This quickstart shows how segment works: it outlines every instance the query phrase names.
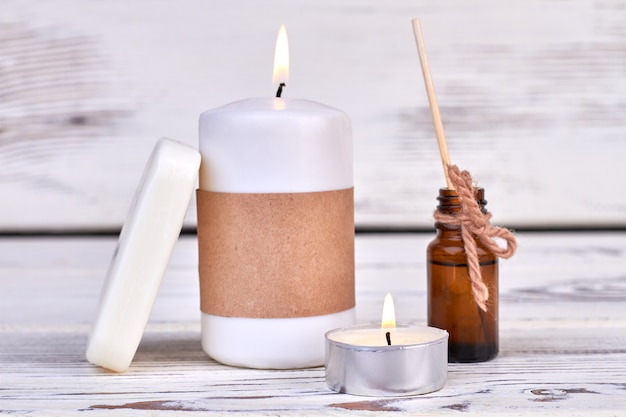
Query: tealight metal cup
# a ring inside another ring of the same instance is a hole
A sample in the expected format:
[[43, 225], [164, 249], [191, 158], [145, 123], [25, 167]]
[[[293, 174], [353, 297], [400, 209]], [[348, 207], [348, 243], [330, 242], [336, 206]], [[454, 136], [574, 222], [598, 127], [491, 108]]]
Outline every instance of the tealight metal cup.
[[424, 394], [436, 391], [444, 387], [447, 379], [448, 334], [445, 330], [422, 326], [435, 334], [435, 339], [424, 343], [384, 346], [360, 346], [333, 340], [332, 335], [339, 332], [362, 328], [370, 328], [374, 326], [358, 326], [353, 328], [332, 330], [326, 333], [326, 380], [329, 388], [335, 392], [364, 396], [404, 396]]

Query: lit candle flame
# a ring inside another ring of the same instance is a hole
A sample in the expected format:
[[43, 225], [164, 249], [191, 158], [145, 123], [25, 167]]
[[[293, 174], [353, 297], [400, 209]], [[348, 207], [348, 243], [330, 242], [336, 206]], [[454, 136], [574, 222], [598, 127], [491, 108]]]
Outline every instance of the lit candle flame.
[[282, 83], [287, 84], [289, 72], [289, 49], [286, 29], [284, 25], [281, 25], [277, 38], [275, 50], [274, 63], [273, 76], [272, 83], [275, 85]]
[[382, 316], [382, 320], [381, 329], [395, 329], [396, 325], [395, 314], [395, 309], [393, 299], [390, 293], [387, 293], [384, 300]]

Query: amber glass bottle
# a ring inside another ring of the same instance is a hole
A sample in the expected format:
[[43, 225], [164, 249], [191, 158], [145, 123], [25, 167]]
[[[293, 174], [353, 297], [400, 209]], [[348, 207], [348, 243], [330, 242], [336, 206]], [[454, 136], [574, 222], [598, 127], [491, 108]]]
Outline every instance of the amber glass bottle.
[[[437, 236], [429, 245], [427, 250], [428, 304], [428, 325], [449, 331], [448, 358], [449, 362], [480, 362], [489, 360], [498, 355], [498, 258], [477, 239], [476, 243], [482, 277], [489, 290], [489, 299], [487, 303], [487, 311], [483, 311], [476, 303], [473, 296], [460, 226], [437, 222], [435, 226], [437, 230]], [[441, 213], [454, 215], [460, 211], [460, 200], [455, 190], [441, 189], [439, 193], [437, 210]], [[477, 201], [482, 211], [486, 212], [483, 188], [476, 188], [475, 193]]]

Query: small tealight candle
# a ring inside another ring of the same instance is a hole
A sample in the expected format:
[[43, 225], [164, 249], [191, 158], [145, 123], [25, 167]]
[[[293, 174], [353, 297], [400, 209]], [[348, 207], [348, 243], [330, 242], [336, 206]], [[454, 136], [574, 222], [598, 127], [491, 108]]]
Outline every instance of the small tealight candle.
[[391, 296], [387, 294], [383, 310], [383, 321], [381, 326], [368, 325], [337, 329], [326, 332], [326, 380], [330, 389], [342, 393], [366, 396], [399, 396], [423, 394], [439, 390], [445, 385], [447, 377], [447, 349], [448, 333], [444, 330], [432, 327], [407, 325], [395, 325], [393, 302]]

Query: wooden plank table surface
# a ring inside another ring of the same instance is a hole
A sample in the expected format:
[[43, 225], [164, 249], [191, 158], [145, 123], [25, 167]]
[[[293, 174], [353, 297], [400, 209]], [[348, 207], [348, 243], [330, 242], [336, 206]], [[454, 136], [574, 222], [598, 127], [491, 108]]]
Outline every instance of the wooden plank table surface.
[[[371, 415], [381, 412], [411, 415], [512, 415], [603, 416], [626, 415], [626, 232], [606, 233], [520, 233], [518, 255], [501, 263], [500, 354], [494, 361], [477, 364], [450, 364], [447, 385], [439, 392], [413, 397], [389, 398], [358, 397], [331, 392], [325, 384], [323, 368], [278, 371], [241, 369], [220, 365], [205, 355], [200, 346], [196, 239], [194, 235], [180, 237], [145, 334], [130, 370], [123, 374], [110, 373], [86, 362], [84, 354], [90, 323], [95, 314], [98, 296], [116, 241], [116, 237], [0, 237], [0, 415], [112, 415]], [[357, 288], [357, 318], [362, 324], [378, 321], [385, 292], [395, 295], [398, 321], [421, 323], [425, 321], [425, 247], [432, 234], [356, 235]]]

